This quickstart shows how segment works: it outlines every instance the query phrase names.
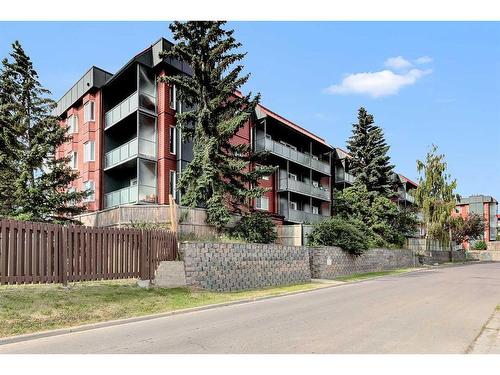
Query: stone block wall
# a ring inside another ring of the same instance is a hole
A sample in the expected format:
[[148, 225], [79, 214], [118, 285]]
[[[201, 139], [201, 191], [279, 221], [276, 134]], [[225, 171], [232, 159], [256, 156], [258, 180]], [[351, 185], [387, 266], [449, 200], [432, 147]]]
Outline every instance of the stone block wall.
[[309, 252], [306, 247], [296, 246], [253, 244], [203, 243], [181, 243], [180, 250], [185, 266], [187, 284], [197, 286], [205, 289], [217, 291], [233, 291], [271, 286], [275, 286], [306, 282], [311, 281], [311, 274], [309, 266]]
[[357, 273], [373, 272], [418, 266], [418, 259], [415, 258], [411, 250], [403, 249], [385, 249], [379, 248], [375, 249], [371, 249], [359, 256], [352, 255], [338, 247], [310, 247], [310, 261], [312, 278], [325, 279], [331, 279]]

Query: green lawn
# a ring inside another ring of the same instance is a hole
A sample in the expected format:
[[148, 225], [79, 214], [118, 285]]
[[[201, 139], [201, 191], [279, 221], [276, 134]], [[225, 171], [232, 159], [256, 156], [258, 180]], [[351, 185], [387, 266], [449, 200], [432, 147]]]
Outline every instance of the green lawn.
[[415, 268], [407, 268], [403, 269], [398, 269], [386, 271], [373, 272], [363, 273], [358, 273], [340, 277], [336, 278], [335, 279], [335, 280], [347, 282], [354, 281], [358, 281], [382, 276], [399, 274], [404, 273], [415, 270]]
[[73, 283], [65, 287], [59, 284], [0, 286], [0, 337], [8, 336], [110, 320], [164, 312], [198, 306], [250, 298], [282, 294], [288, 292], [326, 287], [326, 284], [310, 283], [271, 288], [236, 292], [219, 293], [185, 288], [168, 289], [158, 288], [141, 289], [137, 286], [135, 280], [122, 280], [118, 281], [104, 281]]

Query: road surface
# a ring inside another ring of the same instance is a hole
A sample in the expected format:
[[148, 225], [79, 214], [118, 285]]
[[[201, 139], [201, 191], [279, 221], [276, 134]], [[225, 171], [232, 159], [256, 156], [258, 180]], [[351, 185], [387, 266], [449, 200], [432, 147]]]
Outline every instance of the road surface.
[[464, 353], [477, 336], [500, 300], [500, 263], [485, 263], [435, 269], [387, 277], [294, 295], [144, 321], [0, 346], [0, 353]]

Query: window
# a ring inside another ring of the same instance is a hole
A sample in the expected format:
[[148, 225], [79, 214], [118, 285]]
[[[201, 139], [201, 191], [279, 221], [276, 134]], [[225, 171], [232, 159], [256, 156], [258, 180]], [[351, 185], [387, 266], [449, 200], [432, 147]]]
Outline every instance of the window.
[[67, 120], [68, 130], [68, 134], [78, 133], [78, 117], [75, 115], [70, 115]]
[[90, 180], [84, 183], [84, 190], [88, 192], [89, 194], [85, 199], [84, 201], [87, 202], [91, 202], [95, 200], [95, 186], [94, 181]]
[[94, 109], [95, 105], [94, 101], [87, 101], [84, 106], [84, 122], [93, 121], [95, 121], [94, 114]]
[[259, 197], [261, 198], [256, 198], [255, 203], [255, 208], [261, 210], [269, 210], [269, 198], [265, 197]]
[[[73, 187], [69, 187], [67, 191], [67, 192], [71, 194], [75, 192], [77, 190]], [[68, 205], [72, 206], [76, 205], [76, 200], [72, 199], [68, 201]]]
[[170, 129], [169, 149], [169, 150], [171, 154], [176, 154], [176, 128], [175, 126], [171, 126]]
[[169, 96], [170, 104], [170, 108], [176, 110], [177, 104], [177, 93], [176, 86], [174, 85], [170, 85], [169, 90]]
[[85, 143], [84, 144], [84, 162], [93, 161], [95, 161], [95, 142], [93, 141], [89, 141]]
[[176, 196], [176, 171], [172, 170], [170, 170], [169, 173], [169, 192], [174, 198], [175, 200]]
[[70, 165], [72, 169], [77, 169], [78, 167], [77, 152], [73, 151], [70, 154]]
[[312, 213], [315, 214], [319, 214], [319, 207], [315, 206], [312, 206]]
[[294, 210], [298, 210], [298, 206], [297, 202], [293, 201], [290, 201], [290, 209]]

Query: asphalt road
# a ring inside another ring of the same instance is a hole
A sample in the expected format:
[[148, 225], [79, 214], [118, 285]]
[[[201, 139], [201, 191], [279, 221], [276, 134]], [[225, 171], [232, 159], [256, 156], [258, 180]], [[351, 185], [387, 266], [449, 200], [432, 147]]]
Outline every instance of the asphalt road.
[[156, 319], [0, 346], [0, 353], [464, 353], [474, 340], [500, 300], [500, 263], [487, 263], [434, 269], [387, 277], [300, 294]]

